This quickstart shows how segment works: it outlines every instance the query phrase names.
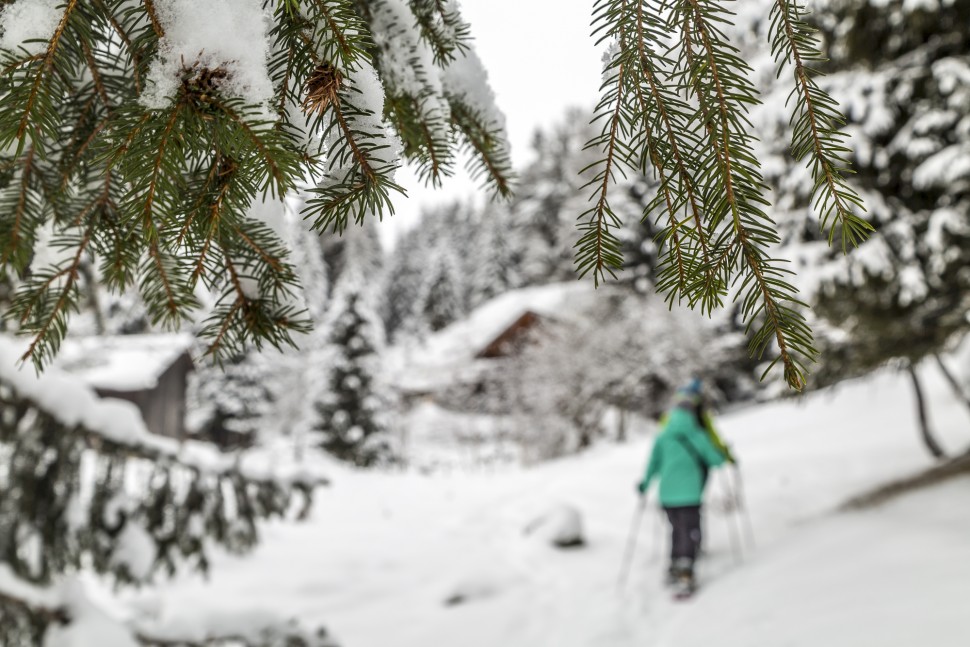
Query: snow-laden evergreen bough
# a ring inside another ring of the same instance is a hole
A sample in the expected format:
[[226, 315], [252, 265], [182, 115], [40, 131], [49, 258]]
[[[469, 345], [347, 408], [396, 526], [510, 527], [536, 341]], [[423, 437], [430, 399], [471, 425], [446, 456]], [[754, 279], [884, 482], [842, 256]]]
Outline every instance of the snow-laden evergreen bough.
[[[201, 335], [216, 358], [235, 353], [250, 344], [282, 346], [311, 325], [297, 298], [298, 282], [285, 245], [250, 207], [256, 202], [308, 192], [303, 215], [318, 230], [342, 231], [351, 223], [393, 212], [392, 195], [403, 192], [393, 176], [404, 160], [416, 163], [426, 181], [436, 184], [452, 171], [459, 149], [469, 150], [470, 170], [499, 194], [509, 194], [511, 174], [503, 124], [479, 61], [469, 45], [469, 31], [452, 0], [210, 0], [19, 0], [3, 3], [0, 20], [0, 277], [14, 289], [6, 321], [33, 339], [25, 355], [41, 368], [56, 352], [83, 292], [82, 264], [94, 258], [98, 282], [118, 291], [137, 285], [154, 323], [174, 326], [188, 319], [204, 318]], [[204, 306], [201, 289], [215, 295], [214, 305]]]
[[[75, 378], [52, 368], [39, 376], [14, 364], [24, 345], [0, 336], [0, 616], [0, 644], [9, 647], [56, 645], [217, 644], [234, 636], [249, 647], [273, 647], [281, 644], [315, 647], [331, 644], [325, 633], [315, 633], [280, 621], [227, 629], [224, 636], [204, 634], [182, 642], [181, 626], [146, 629], [137, 618], [127, 627], [114, 622], [89, 599], [77, 575], [91, 571], [118, 585], [136, 586], [149, 583], [161, 573], [170, 575], [181, 569], [207, 570], [213, 547], [243, 554], [259, 542], [258, 523], [267, 518], [304, 515], [308, 511], [312, 487], [323, 480], [305, 474], [275, 475], [262, 466], [219, 454], [213, 447], [191, 442], [183, 443], [149, 434], [134, 404], [117, 400], [102, 400]], [[121, 636], [113, 643], [108, 635]]]

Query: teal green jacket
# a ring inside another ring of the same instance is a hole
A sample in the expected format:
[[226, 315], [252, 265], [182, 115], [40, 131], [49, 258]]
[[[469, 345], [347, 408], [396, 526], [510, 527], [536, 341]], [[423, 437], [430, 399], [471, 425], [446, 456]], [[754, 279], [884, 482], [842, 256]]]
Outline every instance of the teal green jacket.
[[726, 461], [725, 455], [715, 446], [706, 430], [699, 425], [694, 414], [686, 409], [674, 408], [666, 418], [652, 448], [643, 482], [643, 491], [647, 490], [654, 478], [660, 478], [659, 501], [666, 508], [701, 504], [707, 469], [720, 465]]

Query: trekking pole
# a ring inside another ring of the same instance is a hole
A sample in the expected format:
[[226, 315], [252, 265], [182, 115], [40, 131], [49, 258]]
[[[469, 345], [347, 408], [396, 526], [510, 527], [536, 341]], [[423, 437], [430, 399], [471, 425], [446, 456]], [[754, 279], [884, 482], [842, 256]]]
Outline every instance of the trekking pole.
[[625, 551], [617, 583], [617, 591], [620, 592], [624, 588], [635, 549], [637, 538], [640, 528], [643, 512], [646, 506], [646, 496], [641, 496], [638, 501], [637, 507], [632, 521]]
[[[732, 554], [736, 564], [743, 562], [743, 557], [740, 542], [739, 532], [732, 520], [732, 510], [726, 509], [725, 519], [728, 527], [728, 531]], [[732, 490], [731, 484], [727, 481], [728, 496], [733, 501], [732, 506], [737, 507], [737, 500]]]
[[653, 535], [651, 555], [651, 563], [655, 563], [660, 557], [661, 551], [662, 535], [661, 512], [658, 508], [657, 514], [653, 515], [653, 524], [654, 530]]
[[744, 493], [740, 467], [734, 462], [735, 493], [737, 505], [739, 509], [738, 516], [744, 518], [744, 526], [746, 535], [746, 539], [750, 550], [754, 550], [755, 544], [752, 521], [744, 499]]

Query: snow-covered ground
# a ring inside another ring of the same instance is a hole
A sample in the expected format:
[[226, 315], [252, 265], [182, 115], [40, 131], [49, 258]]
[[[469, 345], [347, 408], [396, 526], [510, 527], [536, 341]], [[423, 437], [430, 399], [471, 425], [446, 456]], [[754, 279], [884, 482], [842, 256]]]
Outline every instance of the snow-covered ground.
[[[333, 487], [320, 491], [311, 522], [267, 527], [263, 546], [249, 557], [220, 556], [208, 581], [189, 576], [127, 600], [163, 624], [202, 613], [252, 609], [272, 610], [326, 626], [344, 647], [637, 647], [713, 645], [720, 647], [913, 647], [966, 647], [970, 572], [970, 478], [958, 478], [863, 512], [836, 512], [839, 503], [871, 486], [921, 470], [931, 464], [919, 442], [909, 385], [902, 375], [883, 373], [793, 402], [762, 405], [719, 417], [719, 425], [740, 458], [756, 547], [749, 544], [739, 517], [724, 514], [722, 503], [734, 482], [730, 472], [714, 472], [705, 521], [707, 555], [699, 568], [703, 589], [687, 603], [672, 602], [661, 583], [666, 530], [652, 506], [644, 516], [637, 550], [625, 587], [617, 591], [618, 574], [636, 502], [635, 489], [650, 442], [646, 437], [535, 467], [480, 473], [371, 473], [332, 469]], [[934, 425], [953, 454], [970, 446], [970, 417], [929, 367], [925, 370]], [[528, 527], [564, 503], [582, 513], [586, 546], [557, 551]]]

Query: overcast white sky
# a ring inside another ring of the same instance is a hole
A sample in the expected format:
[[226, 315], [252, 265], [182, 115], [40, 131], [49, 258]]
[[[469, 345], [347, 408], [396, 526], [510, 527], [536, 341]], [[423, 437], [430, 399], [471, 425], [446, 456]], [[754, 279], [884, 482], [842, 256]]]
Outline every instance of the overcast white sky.
[[[471, 24], [475, 48], [484, 64], [499, 107], [505, 113], [514, 164], [519, 168], [531, 157], [530, 142], [535, 128], [559, 120], [568, 106], [593, 107], [597, 100], [601, 71], [602, 48], [597, 48], [589, 34], [593, 0], [460, 0], [463, 17]], [[408, 191], [409, 197], [395, 201], [396, 214], [378, 228], [386, 242], [411, 225], [422, 205], [438, 203], [452, 199], [484, 195], [460, 168], [453, 178], [446, 179], [444, 188], [436, 191], [423, 187], [407, 169], [400, 171], [397, 178]]]

